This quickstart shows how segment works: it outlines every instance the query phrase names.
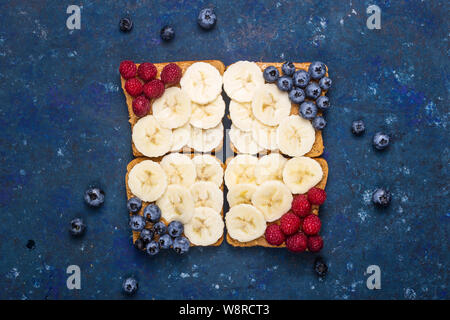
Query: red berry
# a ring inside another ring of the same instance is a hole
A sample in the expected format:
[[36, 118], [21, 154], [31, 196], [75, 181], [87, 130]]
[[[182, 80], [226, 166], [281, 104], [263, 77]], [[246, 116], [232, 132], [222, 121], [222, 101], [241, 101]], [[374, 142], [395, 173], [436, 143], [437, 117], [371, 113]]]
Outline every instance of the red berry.
[[134, 62], [132, 61], [126, 60], [121, 62], [119, 67], [119, 71], [121, 75], [124, 79], [129, 79], [135, 77], [137, 72], [137, 68]]
[[281, 217], [280, 223], [280, 227], [282, 231], [285, 235], [291, 235], [295, 233], [299, 230], [300, 226], [300, 218], [292, 212], [288, 212]]
[[311, 188], [308, 192], [307, 197], [310, 203], [316, 205], [321, 205], [325, 202], [326, 198], [326, 192], [323, 190], [319, 188], [313, 187], [315, 188]]
[[178, 84], [182, 76], [182, 71], [180, 67], [177, 64], [173, 63], [168, 63], [163, 69], [160, 76], [161, 80], [166, 84]]
[[314, 236], [308, 237], [307, 243], [308, 249], [311, 252], [316, 252], [320, 251], [323, 247], [323, 240], [321, 236], [317, 235], [318, 236]]
[[280, 226], [276, 224], [270, 224], [266, 229], [265, 233], [265, 237], [268, 243], [272, 245], [281, 245], [285, 240], [285, 236], [281, 230]]
[[162, 96], [165, 90], [164, 84], [161, 80], [155, 79], [156, 80], [152, 80], [144, 85], [143, 90], [144, 94], [150, 99], [154, 98], [158, 98]]
[[154, 79], [156, 77], [157, 73], [157, 69], [154, 64], [146, 62], [141, 64], [140, 64], [137, 70], [137, 75], [138, 73], [139, 78], [146, 82], [147, 82]]
[[133, 111], [136, 116], [141, 117], [145, 116], [149, 111], [150, 109], [150, 104], [149, 100], [142, 95], [133, 100], [132, 105]]
[[304, 220], [302, 225], [302, 229], [305, 234], [310, 235], [315, 235], [319, 233], [321, 226], [321, 222], [318, 216], [317, 216], [313, 214], [309, 214]]
[[295, 196], [292, 202], [292, 211], [297, 215], [300, 217], [304, 217], [310, 214], [311, 209], [311, 205], [309, 201], [308, 200], [306, 195], [305, 195], [300, 194]]
[[307, 239], [306, 235], [300, 232], [299, 232], [287, 238], [286, 243], [286, 245], [287, 249], [293, 252], [303, 252], [306, 250], [307, 246]]
[[143, 89], [143, 86], [141, 82], [136, 78], [131, 78], [133, 79], [128, 79], [125, 84], [125, 88], [128, 93], [132, 96], [134, 97], [138, 96], [142, 93]]

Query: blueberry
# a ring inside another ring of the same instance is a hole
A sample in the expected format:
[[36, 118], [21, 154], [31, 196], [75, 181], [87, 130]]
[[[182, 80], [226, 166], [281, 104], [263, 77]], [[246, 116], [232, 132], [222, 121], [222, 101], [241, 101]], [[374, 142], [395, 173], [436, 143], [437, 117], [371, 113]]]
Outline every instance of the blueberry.
[[293, 81], [291, 77], [285, 76], [281, 76], [283, 77], [278, 78], [277, 83], [278, 89], [280, 89], [282, 91], [289, 91], [291, 90], [293, 85]]
[[322, 78], [325, 75], [326, 71], [326, 67], [324, 63], [317, 61], [316, 62], [312, 62], [309, 67], [308, 71], [312, 79], [318, 80]]
[[298, 104], [302, 103], [305, 99], [305, 95], [304, 91], [300, 88], [298, 88], [294, 87], [289, 93], [289, 97], [292, 103]]
[[308, 84], [305, 90], [306, 97], [312, 99], [312, 100], [316, 100], [321, 94], [321, 89], [317, 83], [313, 82], [309, 83], [311, 84]]
[[122, 285], [123, 292], [128, 295], [133, 295], [137, 292], [139, 285], [138, 286], [138, 281], [135, 279], [130, 277], [130, 278], [125, 279]]
[[134, 214], [135, 213], [139, 212], [142, 206], [142, 202], [139, 198], [135, 197], [131, 197], [127, 202], [127, 207], [130, 212]]
[[188, 239], [182, 236], [175, 238], [173, 242], [173, 249], [179, 254], [183, 254], [189, 251], [190, 245], [190, 243]]
[[320, 78], [319, 85], [324, 91], [329, 90], [332, 84], [332, 80], [331, 79], [327, 77], [323, 77], [321, 80]]
[[87, 204], [92, 207], [98, 207], [102, 205], [104, 201], [105, 195], [103, 191], [101, 189], [97, 188], [90, 188], [86, 190], [84, 195], [84, 199]]
[[302, 88], [305, 88], [308, 84], [310, 80], [310, 76], [309, 73], [303, 70], [299, 70], [295, 72], [293, 76], [293, 82], [294, 86]]
[[152, 230], [148, 229], [143, 229], [140, 234], [139, 238], [143, 240], [145, 244], [149, 243], [153, 238], [154, 236], [154, 232]]
[[296, 68], [292, 62], [285, 62], [282, 66], [282, 73], [287, 76], [292, 76], [294, 73]]
[[128, 17], [124, 17], [126, 18], [121, 18], [119, 22], [119, 27], [122, 32], [129, 32], [131, 31], [133, 27], [133, 23], [131, 19]]
[[139, 250], [144, 250], [146, 245], [145, 241], [143, 239], [139, 238], [134, 242], [134, 247], [138, 249]]
[[361, 120], [357, 120], [352, 122], [351, 130], [354, 135], [361, 135], [363, 134], [365, 130], [365, 126], [363, 121]]
[[175, 36], [175, 32], [173, 27], [168, 25], [166, 25], [161, 29], [160, 34], [161, 39], [165, 41], [169, 41], [173, 39]]
[[161, 216], [161, 211], [159, 207], [157, 205], [153, 204], [149, 204], [145, 209], [144, 208], [143, 215], [147, 221], [154, 223], [158, 222], [160, 220]]
[[167, 228], [164, 222], [160, 221], [156, 223], [155, 223], [153, 227], [154, 231], [154, 233], [158, 235], [162, 235], [166, 233], [167, 232]]
[[319, 96], [321, 97], [317, 98], [316, 103], [317, 107], [321, 110], [324, 111], [330, 108], [330, 102], [328, 97], [326, 96]]
[[279, 77], [279, 72], [277, 68], [273, 66], [270, 66], [266, 68], [263, 73], [263, 76], [266, 82], [271, 83], [273, 83], [277, 81]]
[[173, 241], [169, 234], [165, 234], [161, 236], [160, 236], [159, 240], [159, 244], [161, 249], [169, 249], [172, 245]]
[[317, 108], [314, 102], [308, 101], [304, 101], [300, 106], [300, 115], [304, 118], [308, 120], [311, 120], [315, 118], [317, 114]]
[[140, 231], [145, 228], [146, 222], [143, 216], [139, 215], [133, 215], [130, 217], [129, 224], [130, 226], [133, 231]]
[[160, 246], [158, 241], [152, 240], [154, 241], [149, 242], [146, 247], [146, 252], [150, 255], [154, 255], [158, 254], [160, 250]]
[[213, 9], [211, 8], [205, 8], [200, 11], [200, 12], [198, 16], [197, 21], [201, 28], [208, 30], [213, 28], [215, 26], [217, 19], [216, 15]]
[[327, 266], [321, 257], [317, 257], [314, 262], [314, 269], [316, 273], [319, 277], [323, 277], [327, 274], [328, 268]]
[[312, 124], [312, 126], [317, 130], [323, 130], [325, 127], [327, 123], [325, 119], [321, 116], [317, 116], [313, 119]]
[[389, 191], [382, 188], [377, 188], [372, 195], [372, 200], [375, 205], [382, 207], [387, 207], [389, 204], [391, 200], [391, 195]]
[[70, 226], [70, 230], [69, 228], [70, 233], [74, 236], [80, 236], [85, 232], [86, 226], [81, 218], [76, 218], [72, 220], [71, 219]]
[[374, 136], [373, 139], [373, 143], [374, 147], [378, 150], [382, 150], [388, 147], [390, 139], [390, 137], [386, 134], [381, 132], [377, 132]]
[[178, 221], [172, 221], [168, 226], [168, 234], [174, 238], [179, 236], [183, 233], [184, 229], [184, 227], [182, 223]]

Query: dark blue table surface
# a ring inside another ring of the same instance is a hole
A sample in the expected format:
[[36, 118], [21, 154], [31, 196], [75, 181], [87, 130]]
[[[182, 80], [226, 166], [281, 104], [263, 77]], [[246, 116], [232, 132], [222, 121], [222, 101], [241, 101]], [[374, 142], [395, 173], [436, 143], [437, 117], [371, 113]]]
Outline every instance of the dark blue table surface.
[[[0, 6], [0, 158], [0, 271], [0, 299], [122, 299], [120, 288], [125, 275], [134, 274], [141, 280], [137, 298], [154, 299], [282, 299], [448, 299], [449, 225], [448, 165], [449, 161], [449, 65], [448, 8], [443, 1], [232, 1], [126, 1], [1, 1]], [[326, 116], [328, 125], [324, 132], [325, 154], [330, 170], [327, 188], [328, 199], [321, 209], [325, 246], [321, 254], [329, 264], [329, 275], [320, 281], [312, 270], [314, 254], [293, 255], [285, 250], [258, 248], [234, 248], [225, 243], [221, 247], [195, 248], [183, 258], [168, 251], [153, 258], [140, 254], [132, 246], [128, 227], [124, 178], [127, 163], [132, 159], [130, 130], [124, 98], [119, 85], [118, 64], [125, 59], [156, 62], [187, 60], [220, 59], [227, 65], [239, 60], [268, 61], [325, 61], [335, 84], [329, 94], [333, 106]], [[98, 210], [87, 209], [82, 198], [85, 188], [92, 183], [100, 184], [106, 192], [106, 203]], [[196, 25], [196, 15], [201, 8], [211, 4], [217, 9], [218, 25], [210, 32], [204, 32]], [[370, 202], [371, 192], [378, 186], [386, 186], [394, 194], [391, 206], [385, 210], [376, 210]], [[88, 231], [82, 239], [71, 239], [68, 233], [68, 220], [79, 215], [87, 221]], [[381, 290], [367, 290], [364, 272], [368, 266], [374, 264], [381, 267]], [[81, 266], [82, 290], [68, 290], [66, 286], [66, 268], [73, 264]], [[381, 129], [392, 135], [392, 145], [384, 152], [375, 152], [371, 145], [371, 136]], [[66, 8], [71, 4], [81, 5], [81, 30], [68, 31]], [[381, 30], [368, 30], [366, 8], [375, 3], [381, 8]], [[160, 43], [159, 30], [166, 22], [175, 26], [176, 38], [171, 44]], [[351, 121], [364, 118], [367, 128], [365, 136], [356, 139], [350, 132]], [[128, 34], [119, 33], [118, 20], [126, 13], [134, 19], [134, 30]], [[36, 241], [33, 249], [26, 248], [27, 240]]]

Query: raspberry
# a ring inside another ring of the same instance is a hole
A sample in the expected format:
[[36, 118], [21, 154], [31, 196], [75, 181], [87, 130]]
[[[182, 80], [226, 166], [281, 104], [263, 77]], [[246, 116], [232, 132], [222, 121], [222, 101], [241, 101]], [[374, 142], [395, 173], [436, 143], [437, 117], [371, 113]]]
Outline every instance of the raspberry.
[[318, 236], [314, 236], [308, 237], [307, 243], [309, 251], [312, 252], [316, 252], [320, 251], [323, 247], [323, 240], [321, 236], [317, 235]]
[[137, 68], [134, 62], [132, 61], [126, 60], [121, 62], [119, 67], [119, 71], [121, 75], [124, 79], [129, 79], [135, 77], [137, 72]]
[[305, 234], [310, 235], [317, 235], [320, 230], [321, 226], [321, 222], [318, 216], [317, 216], [313, 214], [309, 214], [304, 220], [302, 225], [302, 229]]
[[155, 66], [151, 63], [145, 62], [147, 63], [144, 63], [140, 64], [137, 70], [137, 75], [138, 73], [139, 78], [146, 82], [147, 82], [154, 79], [155, 78], [157, 74], [157, 70]]
[[311, 205], [307, 198], [307, 197], [308, 196], [299, 194], [295, 196], [292, 202], [292, 210], [296, 215], [300, 217], [304, 217], [308, 215], [309, 214], [311, 209]]
[[142, 83], [136, 78], [131, 78], [133, 79], [128, 79], [125, 84], [125, 88], [128, 93], [132, 96], [134, 97], [138, 96], [142, 93], [143, 89]]
[[164, 84], [161, 80], [155, 79], [156, 80], [152, 80], [144, 85], [143, 90], [144, 94], [150, 99], [154, 98], [158, 98], [162, 96], [165, 90]]
[[182, 75], [182, 71], [180, 67], [174, 63], [168, 63], [163, 69], [160, 76], [161, 80], [166, 84], [175, 84], [179, 83], [180, 80]]
[[276, 224], [272, 224], [267, 227], [265, 233], [265, 237], [268, 243], [272, 245], [281, 245], [285, 240], [285, 236], [281, 230], [280, 226]]
[[307, 246], [307, 239], [306, 235], [300, 232], [299, 232], [287, 238], [286, 242], [286, 246], [289, 251], [296, 252], [303, 252], [306, 250]]
[[132, 105], [133, 111], [136, 116], [141, 117], [145, 116], [148, 112], [150, 108], [150, 103], [148, 99], [147, 99], [142, 95], [133, 100]]
[[324, 190], [317, 188], [313, 187], [315, 188], [311, 188], [308, 192], [307, 197], [310, 203], [316, 205], [322, 205], [326, 199], [326, 193]]
[[295, 233], [299, 230], [300, 226], [300, 218], [292, 212], [288, 212], [281, 217], [280, 223], [280, 227], [282, 231], [285, 235], [291, 235]]

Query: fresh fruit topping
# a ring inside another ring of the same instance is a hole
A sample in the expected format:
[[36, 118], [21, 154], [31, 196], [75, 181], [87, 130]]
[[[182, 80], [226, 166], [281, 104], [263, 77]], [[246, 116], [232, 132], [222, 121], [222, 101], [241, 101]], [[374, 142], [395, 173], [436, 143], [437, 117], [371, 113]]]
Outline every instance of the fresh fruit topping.
[[277, 246], [282, 244], [285, 240], [285, 236], [281, 229], [279, 225], [275, 224], [270, 224], [266, 229], [265, 234], [265, 238], [268, 243], [272, 245], [276, 245]]
[[311, 205], [307, 198], [307, 196], [302, 194], [297, 194], [293, 199], [292, 203], [292, 207], [291, 209], [293, 213], [300, 217], [305, 217], [310, 214], [311, 209]]
[[129, 224], [130, 226], [133, 231], [135, 231], [139, 232], [145, 228], [146, 222], [144, 218], [140, 215], [133, 215], [130, 217]]
[[292, 102], [296, 104], [301, 104], [305, 99], [305, 94], [302, 88], [294, 87], [289, 93], [289, 98], [291, 101]]
[[133, 27], [133, 23], [131, 19], [128, 17], [124, 17], [126, 18], [121, 18], [119, 22], [119, 29], [123, 32], [129, 32], [131, 31]]
[[309, 67], [308, 71], [311, 77], [311, 78], [316, 80], [320, 79], [325, 75], [326, 71], [326, 67], [324, 63], [317, 61], [316, 62], [312, 62]]
[[304, 101], [300, 106], [300, 110], [299, 108], [300, 114], [304, 119], [311, 120], [315, 118], [317, 114], [317, 107], [314, 102], [310, 101]]
[[264, 80], [269, 83], [273, 83], [277, 81], [279, 77], [279, 72], [277, 68], [273, 66], [270, 66], [266, 68], [263, 73]]
[[132, 61], [126, 60], [121, 62], [119, 67], [119, 71], [121, 75], [124, 79], [128, 79], [133, 78], [136, 76], [137, 72], [137, 68], [134, 62]]
[[293, 76], [293, 82], [294, 86], [302, 88], [305, 88], [308, 84], [310, 80], [310, 76], [309, 73], [303, 70], [299, 70], [295, 72]]
[[288, 212], [281, 217], [280, 222], [280, 227], [282, 232], [286, 235], [291, 235], [295, 233], [299, 230], [300, 226], [300, 218], [292, 212]]
[[149, 204], [144, 210], [143, 215], [146, 220], [152, 223], [155, 223], [159, 221], [161, 217], [161, 211], [159, 207], [157, 205], [153, 204]]
[[330, 108], [330, 102], [328, 97], [326, 96], [320, 96], [316, 101], [317, 106], [320, 110], [325, 111]]
[[321, 93], [321, 89], [317, 83], [315, 82], [311, 82], [310, 85], [309, 83], [305, 89], [305, 93], [306, 97], [311, 99], [315, 100], [319, 97]]
[[142, 92], [143, 90], [143, 86], [141, 82], [141, 81], [136, 78], [131, 78], [126, 81], [125, 86], [126, 91], [132, 96], [135, 97], [139, 96]]
[[353, 134], [358, 136], [363, 134], [365, 131], [365, 125], [363, 121], [361, 120], [357, 120], [352, 122], [351, 130]]
[[217, 19], [216, 15], [213, 9], [211, 8], [205, 8], [200, 11], [200, 12], [198, 16], [197, 21], [200, 27], [207, 30], [211, 29], [215, 26]]
[[132, 105], [133, 111], [136, 116], [141, 117], [145, 116], [149, 111], [150, 109], [150, 101], [142, 95], [133, 100]]
[[173, 242], [172, 238], [167, 234], [163, 234], [159, 239], [159, 244], [161, 249], [168, 249], [172, 246]]
[[180, 67], [177, 64], [173, 63], [168, 63], [163, 69], [160, 76], [162, 81], [166, 84], [172, 85], [173, 84], [177, 84], [179, 83], [182, 76], [182, 71]]
[[138, 249], [139, 250], [144, 250], [146, 245], [145, 241], [143, 239], [139, 238], [134, 242], [134, 247]]
[[323, 130], [325, 127], [327, 123], [325, 119], [321, 116], [316, 116], [312, 121], [312, 123], [313, 127], [317, 130]]
[[308, 250], [311, 252], [319, 252], [323, 247], [323, 240], [321, 236], [317, 235], [318, 236], [314, 236], [308, 237], [307, 246], [308, 244]]
[[145, 245], [151, 241], [152, 241], [154, 236], [154, 232], [152, 230], [148, 229], [143, 229], [140, 234], [138, 238], [143, 240]]
[[326, 192], [322, 189], [314, 187], [309, 190], [307, 195], [308, 199], [309, 202], [314, 205], [321, 205], [325, 202], [326, 198]]
[[127, 207], [129, 211], [129, 212], [133, 213], [133, 214], [138, 212], [141, 208], [142, 206], [142, 202], [139, 198], [135, 197], [131, 197], [127, 202]]
[[92, 207], [100, 207], [104, 202], [105, 195], [103, 191], [101, 189], [97, 188], [93, 187], [95, 188], [90, 188], [86, 190], [84, 195], [84, 199], [87, 204]]
[[293, 85], [293, 81], [291, 77], [285, 76], [281, 76], [283, 77], [278, 78], [277, 82], [277, 86], [279, 90], [284, 91], [289, 91], [291, 90]]
[[150, 242], [146, 245], [146, 252], [150, 255], [155, 255], [159, 253], [160, 249], [160, 245], [158, 241], [154, 240]]
[[157, 74], [157, 69], [154, 64], [147, 62], [140, 64], [137, 70], [137, 74], [141, 80], [143, 80], [145, 82], [155, 79], [155, 78]]
[[163, 94], [165, 90], [164, 84], [160, 79], [155, 79], [150, 81], [143, 86], [143, 91], [146, 97], [150, 99], [157, 98], [161, 97]]
[[303, 233], [300, 232], [288, 237], [286, 241], [286, 246], [289, 251], [294, 252], [303, 252], [306, 250], [307, 246], [307, 236]]
[[168, 234], [173, 237], [175, 238], [179, 236], [183, 233], [184, 229], [183, 225], [181, 222], [177, 221], [173, 221], [169, 223], [168, 228]]
[[123, 292], [128, 295], [133, 295], [137, 292], [139, 285], [138, 286], [138, 281], [135, 279], [130, 277], [130, 278], [125, 279], [122, 285]]
[[190, 247], [190, 243], [188, 239], [182, 236], [175, 238], [173, 242], [173, 249], [179, 254], [183, 254], [188, 252]]
[[317, 257], [314, 262], [314, 269], [316, 273], [319, 277], [323, 277], [327, 274], [328, 268], [324, 261], [321, 257]]
[[310, 235], [315, 235], [319, 233], [321, 226], [321, 222], [318, 216], [314, 215], [315, 214], [310, 214], [303, 220], [302, 229], [305, 234]]
[[378, 132], [374, 135], [373, 140], [373, 146], [378, 150], [382, 150], [388, 147], [390, 140], [389, 134], [388, 136], [387, 134], [380, 132]]
[[165, 41], [169, 41], [173, 39], [175, 36], [175, 32], [173, 27], [168, 25], [166, 25], [161, 29], [160, 34], [161, 39]]
[[319, 85], [324, 91], [329, 90], [332, 84], [332, 80], [331, 79], [327, 77], [323, 77], [321, 80], [320, 78]]
[[160, 235], [162, 235], [166, 233], [167, 232], [167, 228], [164, 222], [160, 221], [156, 223], [155, 223], [153, 227], [155, 234]]
[[377, 188], [374, 192], [372, 196], [372, 200], [375, 205], [382, 207], [387, 207], [389, 204], [391, 200], [391, 194], [389, 191], [382, 188]]
[[86, 226], [81, 218], [76, 218], [70, 221], [70, 228], [69, 230], [72, 236], [80, 236], [85, 232]]
[[282, 66], [281, 70], [282, 70], [283, 75], [290, 76], [292, 76], [294, 73], [296, 69], [294, 64], [291, 62], [285, 62]]

